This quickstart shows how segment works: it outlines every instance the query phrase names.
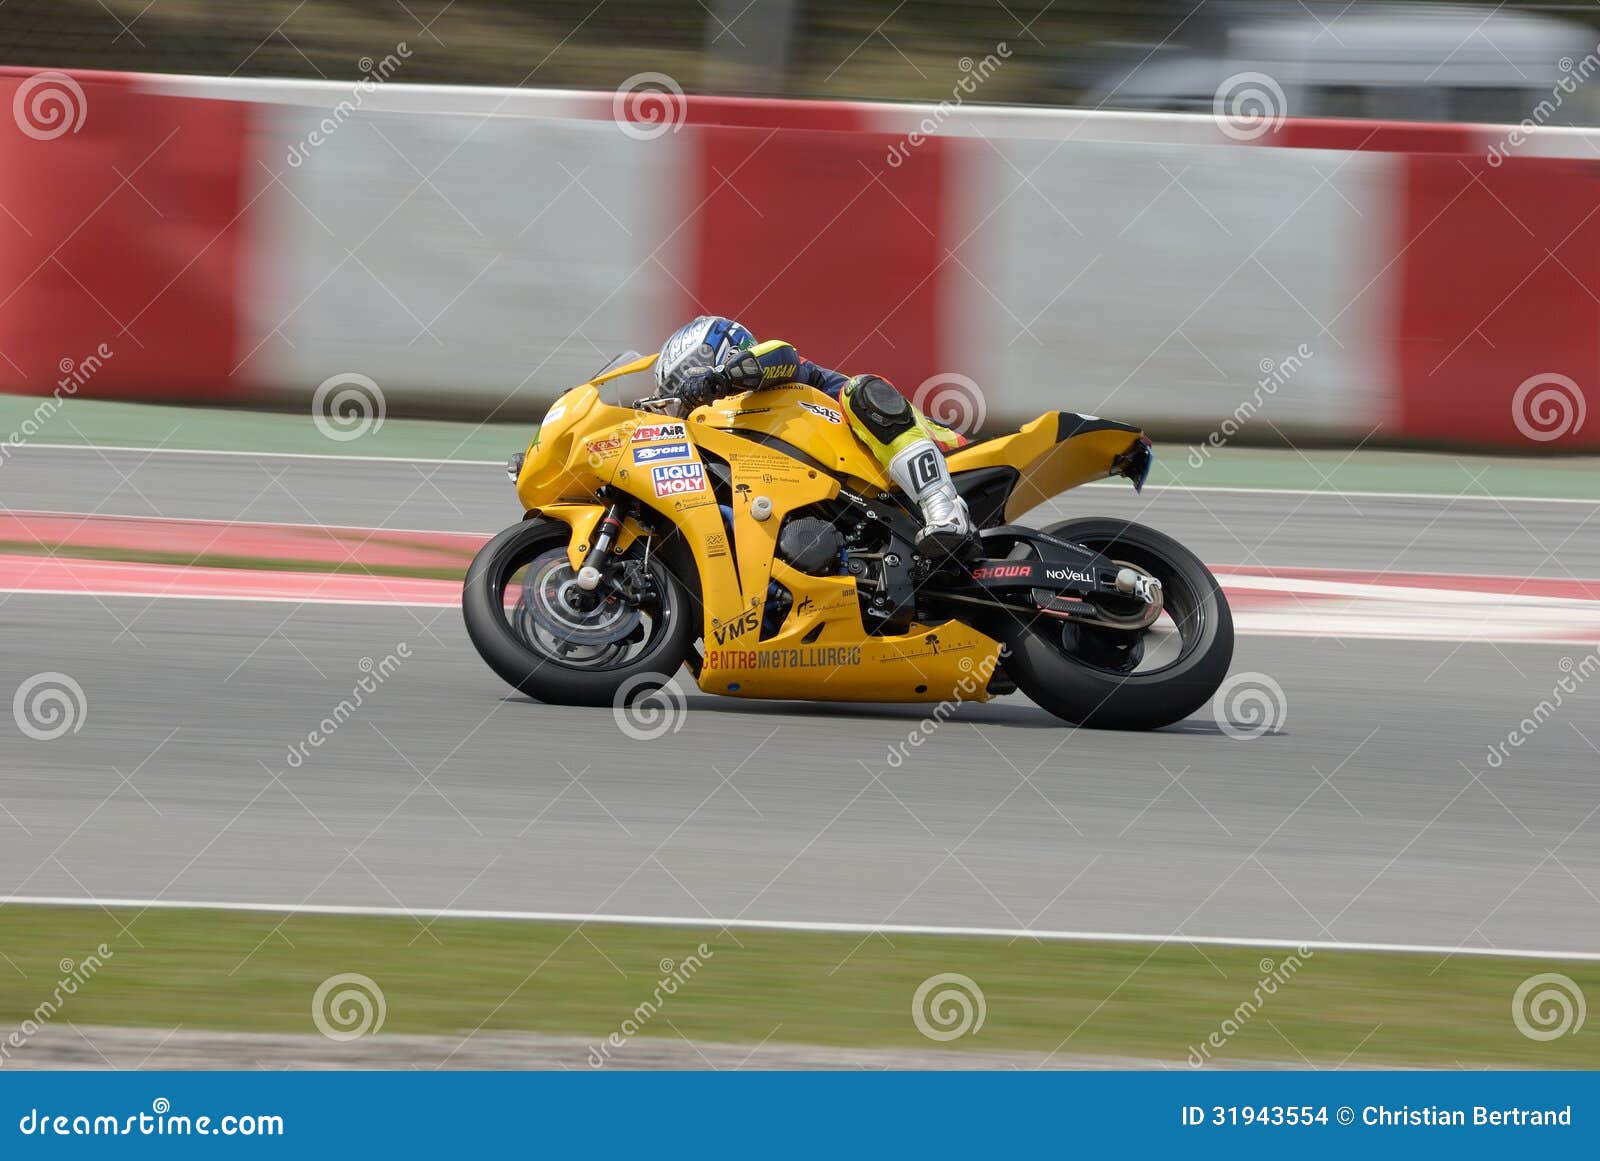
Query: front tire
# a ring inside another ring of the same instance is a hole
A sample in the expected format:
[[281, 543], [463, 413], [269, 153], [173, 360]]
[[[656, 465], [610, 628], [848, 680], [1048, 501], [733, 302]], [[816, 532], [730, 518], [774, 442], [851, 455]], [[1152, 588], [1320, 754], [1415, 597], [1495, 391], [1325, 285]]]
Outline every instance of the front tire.
[[[572, 602], [580, 596], [565, 552], [572, 532], [565, 523], [536, 516], [495, 536], [474, 558], [464, 582], [462, 608], [468, 636], [489, 667], [506, 682], [528, 696], [552, 704], [608, 706], [625, 690], [631, 701], [662, 687], [683, 664], [695, 634], [690, 593], [657, 555], [643, 561], [657, 596], [653, 602], [632, 607], [616, 599], [602, 600], [592, 609], [581, 609]], [[519, 573], [522, 592], [508, 606], [507, 593]], [[623, 558], [638, 556], [638, 545]]]
[[1139, 669], [1144, 643], [1142, 632], [1076, 627], [1043, 617], [1028, 622], [1009, 618], [998, 630], [1007, 649], [1004, 670], [1034, 702], [1069, 722], [1098, 729], [1153, 730], [1181, 720], [1207, 704], [1225, 678], [1232, 658], [1234, 633], [1229, 606], [1213, 575], [1195, 555], [1171, 537], [1141, 525], [1109, 518], [1080, 518], [1043, 529], [1054, 538], [1079, 544], [1148, 572], [1160, 580], [1179, 646], [1178, 657], [1149, 671]]

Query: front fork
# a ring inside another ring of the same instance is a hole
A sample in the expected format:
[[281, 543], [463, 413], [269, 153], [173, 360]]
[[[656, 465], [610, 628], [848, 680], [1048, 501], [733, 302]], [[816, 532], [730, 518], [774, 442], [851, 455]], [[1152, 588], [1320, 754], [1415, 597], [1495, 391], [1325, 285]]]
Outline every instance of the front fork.
[[610, 503], [595, 525], [585, 554], [576, 574], [575, 605], [586, 611], [598, 606], [602, 600], [618, 599], [633, 607], [649, 603], [657, 596], [649, 566], [651, 542], [646, 536], [643, 559], [613, 560], [613, 553], [639, 537], [642, 530], [620, 503]]
[[623, 530], [623, 515], [620, 504], [611, 504], [606, 510], [599, 523], [587, 554], [577, 574], [577, 585], [580, 590], [591, 593], [599, 587], [604, 574], [596, 562], [602, 563]]

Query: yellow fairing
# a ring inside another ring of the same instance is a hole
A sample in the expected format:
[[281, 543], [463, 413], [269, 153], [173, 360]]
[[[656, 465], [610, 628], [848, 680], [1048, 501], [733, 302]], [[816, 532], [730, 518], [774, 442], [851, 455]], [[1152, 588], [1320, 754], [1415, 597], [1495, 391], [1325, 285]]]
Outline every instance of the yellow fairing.
[[[786, 454], [720, 427], [719, 404], [697, 410], [688, 418], [694, 443], [729, 464], [735, 513], [732, 546], [716, 500], [709, 491], [666, 499], [656, 497], [649, 473], [621, 466], [611, 485], [664, 512], [684, 534], [695, 557], [704, 604], [704, 656], [698, 682], [705, 691], [754, 698], [889, 701], [985, 700], [987, 680], [999, 659], [996, 642], [958, 623], [916, 627], [908, 634], [869, 637], [863, 624], [853, 576], [807, 576], [775, 558], [776, 537], [787, 512], [837, 495], [840, 485], [833, 477]], [[769, 577], [791, 591], [792, 609], [775, 636], [760, 639], [762, 611], [767, 599]], [[860, 461], [850, 459], [848, 443], [807, 439], [812, 453], [827, 447], [864, 473], [873, 474], [877, 462], [863, 452]], [[773, 507], [767, 520], [755, 520], [750, 511], [764, 497]], [[782, 430], [785, 420], [776, 416], [768, 422]]]
[[731, 396], [697, 410], [693, 417], [716, 429], [745, 431], [778, 439], [802, 451], [830, 472], [842, 473], [854, 481], [882, 490], [890, 486], [882, 465], [856, 437], [847, 422], [840, 404], [829, 396], [799, 383]]
[[[1025, 424], [1018, 432], [956, 450], [946, 457], [951, 473], [984, 467], [1003, 466], [1015, 468], [1021, 476], [1008, 501], [1003, 516], [1012, 522], [1031, 509], [1069, 489], [1115, 474], [1117, 459], [1126, 454], [1142, 437], [1136, 428], [1069, 414], [1051, 413]], [[1079, 421], [1080, 431], [1061, 439], [1063, 421]]]
[[[837, 402], [807, 387], [791, 385], [721, 399], [678, 421], [602, 402], [597, 388], [604, 382], [649, 368], [651, 355], [571, 390], [553, 405], [520, 470], [516, 489], [524, 507], [572, 526], [569, 556], [574, 568], [582, 564], [604, 510], [600, 490], [630, 494], [656, 516], [645, 523], [670, 523], [681, 533], [695, 561], [704, 608], [702, 690], [750, 698], [876, 701], [986, 700], [986, 686], [999, 661], [996, 642], [959, 622], [913, 626], [908, 633], [879, 637], [866, 633], [853, 576], [806, 576], [775, 557], [776, 537], [788, 512], [838, 495], [841, 476], [870, 501], [891, 487], [878, 461], [855, 439]], [[1058, 418], [1047, 415], [1011, 435], [955, 452], [948, 458], [953, 471], [1003, 464], [1023, 474], [1007, 518], [1071, 486], [1107, 475], [1138, 434], [1126, 429], [1084, 432], [1060, 443]], [[770, 579], [790, 590], [793, 605], [775, 636], [759, 637]], [[701, 451], [725, 461], [731, 474], [732, 544]], [[618, 547], [623, 550], [646, 530], [630, 519]], [[771, 504], [768, 519], [752, 516]]]

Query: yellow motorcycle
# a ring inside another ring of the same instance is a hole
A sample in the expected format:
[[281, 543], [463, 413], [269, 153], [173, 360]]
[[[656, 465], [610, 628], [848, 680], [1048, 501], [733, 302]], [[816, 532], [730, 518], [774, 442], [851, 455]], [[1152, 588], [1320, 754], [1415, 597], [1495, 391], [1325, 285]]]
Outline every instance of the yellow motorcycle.
[[654, 693], [686, 664], [704, 692], [744, 698], [890, 702], [979, 702], [1017, 690], [1068, 722], [1104, 728], [1150, 729], [1180, 720], [1206, 703], [1226, 676], [1234, 645], [1230, 609], [1212, 574], [1192, 553], [1163, 533], [1119, 519], [1081, 518], [1035, 530], [1011, 522], [1061, 492], [1096, 479], [1122, 476], [1141, 489], [1153, 462], [1150, 439], [1128, 424], [1065, 412], [1044, 415], [1013, 432], [949, 452], [948, 467], [980, 530], [981, 560], [927, 560], [916, 551], [916, 510], [855, 437], [836, 400], [801, 384], [780, 384], [721, 399], [682, 415], [671, 397], [646, 397], [627, 407], [602, 401], [602, 386], [651, 367], [655, 357], [628, 353], [553, 403], [530, 446], [507, 465], [526, 516], [483, 547], [465, 577], [463, 609], [469, 636], [488, 665], [511, 686], [544, 703], [616, 706]]

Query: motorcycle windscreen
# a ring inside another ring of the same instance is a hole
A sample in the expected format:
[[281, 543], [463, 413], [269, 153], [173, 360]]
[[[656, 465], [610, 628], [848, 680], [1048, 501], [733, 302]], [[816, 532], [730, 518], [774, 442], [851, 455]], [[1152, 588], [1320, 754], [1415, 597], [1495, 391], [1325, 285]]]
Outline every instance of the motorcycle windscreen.
[[633, 350], [629, 350], [615, 356], [590, 377], [591, 382], [611, 372], [629, 364], [636, 362], [644, 358], [642, 354]]

